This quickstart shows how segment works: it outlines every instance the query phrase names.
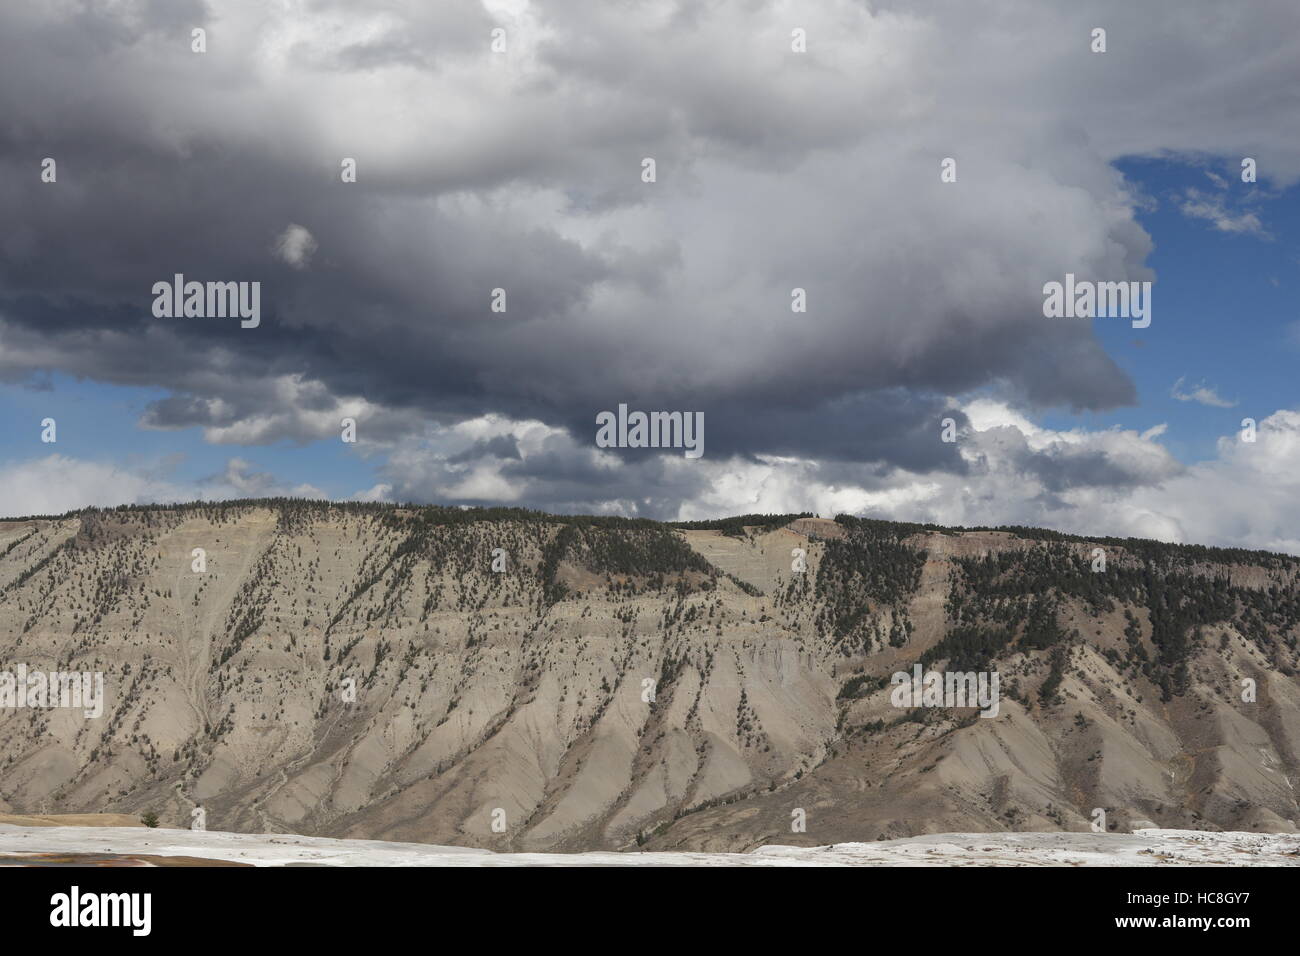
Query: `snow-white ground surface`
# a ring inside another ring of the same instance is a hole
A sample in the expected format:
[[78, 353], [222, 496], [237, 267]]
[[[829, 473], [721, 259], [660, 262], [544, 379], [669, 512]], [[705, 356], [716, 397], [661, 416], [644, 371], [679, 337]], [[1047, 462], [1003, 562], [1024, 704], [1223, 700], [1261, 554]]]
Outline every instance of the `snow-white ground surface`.
[[63, 853], [182, 856], [232, 861], [262, 866], [305, 865], [350, 866], [641, 866], [948, 866], [1041, 866], [1300, 865], [1300, 835], [1146, 829], [1129, 834], [1051, 833], [939, 834], [872, 843], [850, 843], [812, 848], [765, 846], [748, 853], [662, 852], [498, 853], [485, 850], [407, 843], [337, 839], [281, 834], [247, 834], [207, 831], [103, 827], [25, 827], [0, 824], [0, 855], [31, 853]]

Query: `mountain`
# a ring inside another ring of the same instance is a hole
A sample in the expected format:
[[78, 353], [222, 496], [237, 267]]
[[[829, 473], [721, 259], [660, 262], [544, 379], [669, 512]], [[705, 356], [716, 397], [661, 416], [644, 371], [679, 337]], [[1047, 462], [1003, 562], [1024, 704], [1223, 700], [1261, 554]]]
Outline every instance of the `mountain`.
[[[1300, 821], [1300, 683], [1297, 679], [1300, 559], [1261, 552], [1070, 536], [1027, 528], [962, 530], [843, 517], [757, 516], [678, 524], [521, 511], [255, 500], [94, 510], [0, 522], [0, 671], [102, 673], [102, 715], [71, 708], [6, 707], [0, 686], [0, 813], [156, 813], [166, 825], [189, 827], [199, 806], [208, 829], [361, 838], [535, 852], [629, 848], [740, 851], [771, 843], [811, 846], [949, 832], [1088, 830], [1099, 807], [1111, 832], [1144, 827], [1293, 832]], [[924, 670], [997, 674], [1000, 693], [995, 717], [970, 707], [899, 706], [891, 674]]]

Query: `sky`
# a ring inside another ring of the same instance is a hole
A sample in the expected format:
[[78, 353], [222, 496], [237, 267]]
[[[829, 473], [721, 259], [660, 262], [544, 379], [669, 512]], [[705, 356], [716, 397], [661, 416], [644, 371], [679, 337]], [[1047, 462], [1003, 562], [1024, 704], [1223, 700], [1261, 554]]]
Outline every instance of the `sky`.
[[[1300, 6], [1292, 1], [1044, 4], [1027, 0], [904, 2], [523, 2], [54, 0], [0, 7], [0, 514], [52, 514], [87, 506], [278, 495], [527, 508], [685, 520], [755, 512], [845, 513], [957, 525], [1013, 524], [1300, 553], [1300, 317], [1294, 305], [1300, 277]], [[598, 444], [597, 416], [620, 407], [704, 416], [704, 454]], [[1151, 321], [1046, 316], [1043, 287], [1070, 274], [1084, 281], [1150, 283]], [[180, 273], [189, 281], [259, 283], [259, 317], [159, 315], [153, 286]]]

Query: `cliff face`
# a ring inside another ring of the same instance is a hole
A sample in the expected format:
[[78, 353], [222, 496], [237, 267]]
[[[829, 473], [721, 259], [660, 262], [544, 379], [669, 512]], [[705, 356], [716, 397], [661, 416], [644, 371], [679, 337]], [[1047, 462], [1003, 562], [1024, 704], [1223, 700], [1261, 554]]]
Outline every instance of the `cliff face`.
[[[103, 711], [0, 707], [0, 812], [146, 812], [183, 827], [201, 805], [209, 829], [274, 831], [534, 850], [646, 847], [733, 850], [777, 842], [810, 845], [947, 831], [1087, 829], [1100, 807], [1110, 830], [1142, 826], [1293, 831], [1300, 820], [1294, 785], [1300, 779], [1299, 560], [1267, 554], [1072, 538], [1029, 530], [960, 532], [851, 519], [777, 518], [688, 526], [532, 514], [269, 502], [110, 511], [0, 523], [0, 671], [86, 671], [103, 674]], [[996, 718], [965, 708], [894, 706], [890, 674], [922, 668], [998, 674], [1001, 694]]]

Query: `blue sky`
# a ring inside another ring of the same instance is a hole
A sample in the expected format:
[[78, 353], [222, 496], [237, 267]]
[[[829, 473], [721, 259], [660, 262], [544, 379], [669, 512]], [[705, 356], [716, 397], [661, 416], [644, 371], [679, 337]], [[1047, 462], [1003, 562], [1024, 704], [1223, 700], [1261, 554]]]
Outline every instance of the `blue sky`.
[[[0, 416], [11, 425], [0, 434], [0, 462], [14, 463], [53, 452], [72, 457], [147, 471], [183, 485], [198, 484], [223, 473], [231, 456], [250, 462], [253, 471], [271, 473], [296, 483], [309, 483], [334, 498], [348, 498], [375, 483], [373, 462], [365, 462], [342, 441], [282, 441], [271, 444], [242, 446], [206, 442], [200, 428], [159, 429], [140, 426], [140, 419], [149, 403], [167, 396], [166, 390], [112, 385], [55, 374], [41, 377], [38, 385], [0, 385]], [[57, 442], [53, 446], [41, 443], [41, 421], [50, 416], [57, 422]]]
[[[1053, 428], [1122, 426], [1141, 430], [1167, 422], [1164, 445], [1185, 464], [1213, 457], [1216, 439], [1237, 430], [1243, 417], [1262, 418], [1278, 409], [1294, 407], [1300, 399], [1295, 370], [1300, 357], [1300, 314], [1296, 308], [1300, 279], [1300, 191], [1240, 182], [1240, 170], [1223, 162], [1195, 164], [1170, 160], [1132, 159], [1115, 164], [1127, 180], [1153, 201], [1152, 208], [1140, 209], [1138, 218], [1156, 245], [1147, 263], [1155, 272], [1153, 323], [1149, 329], [1137, 330], [1115, 320], [1095, 319], [1094, 330], [1107, 351], [1138, 386], [1138, 405], [1102, 413], [1052, 411], [1042, 421]], [[1189, 216], [1181, 210], [1189, 189], [1221, 197], [1229, 213], [1256, 212], [1265, 233], [1225, 231], [1206, 219]], [[1202, 382], [1235, 406], [1226, 408], [1175, 399], [1170, 392], [1181, 378], [1183, 395]], [[1213, 183], [1206, 171], [1222, 176], [1226, 188]]]

